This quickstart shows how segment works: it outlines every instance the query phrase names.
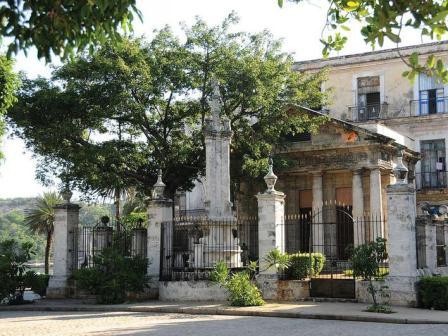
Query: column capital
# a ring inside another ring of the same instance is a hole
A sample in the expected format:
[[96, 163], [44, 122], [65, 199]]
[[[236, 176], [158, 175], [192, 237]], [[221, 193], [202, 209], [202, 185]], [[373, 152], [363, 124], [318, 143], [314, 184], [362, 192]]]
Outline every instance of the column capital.
[[275, 192], [265, 193], [258, 193], [255, 197], [259, 200], [284, 200], [286, 196], [283, 192], [279, 191], [273, 191]]
[[314, 177], [322, 177], [323, 175], [323, 171], [314, 171], [310, 173], [312, 174], [311, 175]]
[[364, 169], [365, 168], [360, 167], [362, 168], [357, 167], [359, 168], [354, 168], [351, 170], [353, 175], [361, 175], [363, 173]]

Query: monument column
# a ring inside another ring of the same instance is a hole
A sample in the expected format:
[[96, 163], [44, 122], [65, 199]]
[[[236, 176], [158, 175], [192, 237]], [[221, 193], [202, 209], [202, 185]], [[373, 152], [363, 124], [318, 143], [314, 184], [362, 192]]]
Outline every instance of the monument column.
[[312, 194], [313, 198], [312, 203], [312, 243], [312, 252], [317, 252], [324, 253], [324, 237], [323, 212], [323, 173], [320, 171], [316, 172], [313, 172], [313, 179]]
[[362, 181], [362, 169], [354, 169], [352, 177], [352, 211], [353, 221], [354, 229], [353, 227], [354, 235], [354, 245], [357, 246], [365, 242], [365, 230], [363, 218], [364, 216], [364, 197]]

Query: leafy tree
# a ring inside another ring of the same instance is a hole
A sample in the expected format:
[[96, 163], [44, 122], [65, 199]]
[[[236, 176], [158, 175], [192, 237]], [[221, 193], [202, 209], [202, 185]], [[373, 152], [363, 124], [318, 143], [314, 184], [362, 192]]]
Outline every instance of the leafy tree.
[[45, 257], [45, 274], [49, 274], [49, 261], [52, 241], [54, 230], [54, 221], [55, 219], [54, 206], [62, 202], [60, 195], [54, 192], [46, 192], [42, 197], [38, 197], [33, 208], [26, 210], [26, 215], [23, 222], [28, 226], [31, 232], [43, 235], [46, 237]]
[[326, 95], [319, 90], [325, 76], [321, 73], [303, 75], [292, 70], [292, 56], [281, 51], [281, 44], [266, 31], [259, 34], [233, 33], [229, 29], [238, 19], [232, 14], [220, 26], [210, 27], [200, 20], [190, 27], [184, 27], [185, 42], [174, 36], [168, 27], [161, 29], [149, 43], [139, 39], [124, 40], [117, 44], [104, 43], [94, 54], [81, 56], [56, 70], [51, 81], [42, 79], [25, 81], [20, 93], [20, 100], [9, 114], [10, 121], [16, 126], [16, 133], [42, 158], [39, 175], [42, 181], [54, 174], [86, 193], [113, 188], [122, 190], [133, 187], [142, 194], [148, 194], [156, 180], [157, 170], [162, 167], [167, 193], [171, 198], [177, 190], [186, 190], [192, 187], [195, 179], [204, 172], [204, 154], [202, 129], [210, 110], [208, 100], [212, 91], [212, 82], [217, 80], [222, 98], [222, 114], [229, 118], [234, 132], [232, 147], [232, 176], [234, 180], [259, 177], [267, 166], [266, 156], [276, 147], [286, 145], [285, 135], [315, 129], [324, 118], [312, 118], [305, 114], [297, 114], [286, 108], [289, 103], [313, 107], [323, 105]]
[[[409, 28], [419, 32], [422, 38], [442, 40], [448, 31], [448, 2], [440, 0], [434, 1], [408, 0], [328, 0], [329, 4], [326, 23], [321, 41], [323, 45], [323, 54], [326, 58], [332, 50], [338, 51], [342, 50], [347, 40], [344, 31], [349, 31], [351, 22], [356, 21], [362, 25], [361, 32], [365, 42], [370, 44], [373, 48], [377, 45], [382, 47], [386, 39], [398, 45], [401, 41], [402, 30]], [[425, 64], [420, 64], [417, 53], [413, 53], [408, 59], [401, 57], [410, 69], [402, 74], [410, 79], [414, 79], [419, 72], [424, 72], [431, 76], [435, 75], [446, 83], [448, 82], [448, 72], [441, 58], [437, 59], [433, 55], [427, 58]], [[304, 0], [287, 0], [298, 4]], [[284, 0], [277, 0], [279, 6], [283, 6]]]
[[[16, 101], [15, 92], [18, 87], [19, 81], [17, 75], [13, 72], [12, 68], [13, 62], [5, 57], [0, 55], [0, 144], [1, 146], [1, 141], [4, 131], [4, 116], [9, 107]], [[0, 150], [0, 159], [2, 159], [2, 154]]]
[[20, 50], [26, 51], [33, 46], [37, 49], [37, 56], [50, 62], [51, 54], [66, 57], [70, 55], [75, 51], [81, 50], [87, 47], [92, 48], [98, 43], [108, 40], [116, 40], [120, 38], [119, 32], [120, 28], [125, 31], [131, 29], [131, 24], [135, 15], [140, 16], [135, 0], [103, 0], [99, 1], [83, 0], [74, 1], [70, 0], [49, 1], [43, 0], [26, 0], [20, 1], [0, 0], [0, 38], [3, 37], [6, 44], [8, 57]]

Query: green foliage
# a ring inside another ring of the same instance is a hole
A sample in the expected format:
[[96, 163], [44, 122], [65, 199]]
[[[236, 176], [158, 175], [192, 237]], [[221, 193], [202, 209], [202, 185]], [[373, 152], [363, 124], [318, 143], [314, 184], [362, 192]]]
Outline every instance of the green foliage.
[[422, 277], [417, 286], [418, 289], [419, 305], [424, 308], [434, 309], [441, 310], [448, 310], [448, 276], [443, 276], [431, 277]]
[[26, 286], [26, 280], [29, 276], [26, 275], [27, 268], [24, 264], [29, 261], [34, 253], [32, 244], [28, 242], [20, 243], [13, 239], [8, 240], [0, 241], [0, 302], [5, 301], [10, 304], [17, 304], [23, 302], [23, 296]]
[[287, 269], [286, 273], [289, 279], [293, 279], [300, 280], [304, 279], [312, 275], [318, 275], [322, 270], [324, 266], [326, 259], [324, 255], [320, 253], [298, 253], [289, 255], [290, 261], [290, 265]]
[[[15, 94], [19, 86], [19, 82], [18, 77], [13, 71], [13, 62], [5, 57], [0, 55], [0, 146], [1, 144], [1, 140], [4, 133], [4, 116], [9, 108], [17, 101]], [[0, 150], [0, 160], [3, 156]]]
[[49, 269], [51, 246], [53, 237], [55, 216], [54, 206], [58, 204], [62, 203], [62, 198], [57, 192], [47, 192], [37, 198], [35, 203], [32, 208], [25, 210], [25, 214], [24, 223], [29, 229], [33, 233], [45, 236], [46, 242], [44, 261], [45, 265], [45, 274], [49, 274]]
[[370, 280], [376, 278], [380, 276], [380, 263], [385, 261], [387, 259], [386, 244], [386, 240], [382, 238], [377, 238], [376, 241], [360, 245], [354, 248], [350, 259], [351, 259], [353, 270], [353, 275], [356, 277], [360, 277], [365, 280]]
[[[398, 46], [401, 41], [401, 31], [411, 29], [420, 33], [422, 39], [427, 38], [431, 40], [442, 40], [448, 32], [448, 1], [396, 0], [392, 1], [386, 0], [369, 0], [365, 1], [357, 0], [328, 0], [329, 5], [325, 27], [321, 41], [323, 45], [323, 54], [326, 58], [332, 50], [338, 51], [342, 49], [347, 41], [347, 37], [343, 35], [345, 31], [349, 31], [351, 22], [358, 22], [361, 26], [361, 33], [365, 42], [373, 47], [378, 46], [382, 47], [385, 40], [389, 40]], [[425, 63], [418, 63], [418, 54], [414, 53], [407, 59], [401, 57], [410, 69], [402, 74], [412, 80], [422, 71], [430, 76], [435, 76], [444, 82], [448, 83], [448, 72], [442, 58], [437, 59], [432, 55], [428, 57]], [[283, 0], [278, 0], [279, 7], [283, 6]], [[288, 0], [298, 3], [304, 0]]]
[[114, 247], [104, 248], [99, 256], [95, 256], [94, 261], [94, 267], [75, 270], [73, 277], [77, 282], [77, 286], [81, 289], [85, 290], [92, 294], [96, 295], [97, 302], [101, 304], [109, 304], [122, 303], [126, 301], [126, 292], [142, 292], [146, 286], [149, 279], [146, 274], [148, 262], [147, 259], [138, 256], [130, 257], [123, 256], [121, 252]]
[[46, 291], [48, 286], [50, 276], [46, 274], [38, 274], [33, 271], [27, 271], [25, 274], [25, 281], [26, 287], [30, 288], [32, 291], [38, 294], [42, 297], [46, 295]]
[[135, 228], [144, 227], [148, 224], [148, 219], [147, 212], [132, 212], [129, 214], [121, 217], [121, 224], [127, 229], [131, 229]]
[[[378, 312], [382, 312], [381, 310], [387, 310], [388, 302], [380, 303], [378, 301], [378, 294], [383, 299], [388, 299], [389, 295], [387, 286], [383, 285], [381, 275], [380, 268], [381, 262], [383, 262], [387, 259], [386, 244], [386, 239], [380, 238], [378, 237], [375, 242], [370, 242], [357, 246], [353, 249], [352, 254], [350, 259], [352, 263], [354, 277], [359, 277], [369, 282], [367, 290], [371, 295], [373, 302], [372, 310], [378, 310]], [[373, 281], [378, 280], [377, 284]]]
[[1, 8], [0, 17], [0, 37], [6, 38], [8, 55], [17, 54], [19, 50], [25, 51], [34, 46], [37, 50], [37, 54], [40, 59], [44, 57], [47, 61], [51, 61], [51, 54], [67, 57], [75, 51], [83, 49], [87, 47], [92, 48], [97, 44], [106, 40], [116, 40], [120, 37], [119, 30], [124, 31], [130, 30], [134, 15], [140, 16], [140, 12], [136, 9], [136, 0], [105, 0], [99, 1], [81, 0], [75, 1], [69, 0], [51, 1], [37, 0], [11, 1], [1, 0], [0, 4]]
[[288, 268], [291, 264], [290, 257], [288, 254], [280, 252], [280, 250], [276, 248], [268, 252], [268, 254], [264, 257], [264, 261], [266, 264], [266, 268], [268, 269], [272, 267], [274, 267], [278, 270], [283, 270]]
[[316, 108], [326, 103], [326, 93], [321, 92], [320, 86], [325, 77], [324, 73], [301, 74], [292, 70], [293, 57], [281, 51], [281, 44], [267, 32], [257, 34], [235, 33], [232, 26], [238, 21], [233, 13], [221, 25], [210, 27], [199, 19], [190, 27], [185, 27], [182, 40], [174, 35], [168, 27], [157, 32], [152, 40], [147, 42], [141, 39], [125, 39], [118, 43], [102, 43], [92, 55], [83, 55], [57, 69], [51, 79], [24, 80], [19, 102], [7, 115], [16, 132], [35, 153], [42, 157], [38, 170], [39, 180], [46, 182], [55, 175], [86, 194], [111, 187], [122, 190], [131, 187], [143, 195], [149, 195], [157, 176], [157, 169], [162, 168], [167, 195], [174, 196], [175, 190], [189, 190], [197, 176], [204, 173], [204, 140], [202, 132], [206, 119], [210, 114], [209, 100], [212, 90], [212, 82], [217, 81], [222, 98], [223, 109], [221, 113], [229, 118], [234, 133], [231, 152], [231, 164], [232, 186], [237, 186], [241, 178], [256, 178], [263, 175], [267, 165], [266, 158], [273, 148], [287, 146], [286, 135], [315, 130], [327, 118], [313, 117], [284, 108], [289, 104]]
[[258, 288], [251, 280], [251, 274], [247, 271], [238, 272], [231, 274], [225, 262], [219, 260], [216, 264], [211, 274], [211, 281], [215, 282], [222, 286], [229, 292], [229, 300], [231, 305], [243, 307], [248, 306], [259, 306], [264, 304], [264, 301]]

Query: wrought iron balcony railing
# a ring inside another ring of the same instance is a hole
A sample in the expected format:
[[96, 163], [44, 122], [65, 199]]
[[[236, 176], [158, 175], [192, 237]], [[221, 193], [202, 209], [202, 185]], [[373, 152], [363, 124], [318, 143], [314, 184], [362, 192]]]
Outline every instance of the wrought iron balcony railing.
[[348, 117], [353, 121], [363, 121], [379, 119], [383, 119], [387, 118], [388, 110], [388, 103], [384, 103], [380, 104], [350, 106], [348, 108]]
[[416, 182], [416, 186], [418, 190], [429, 189], [447, 188], [448, 175], [448, 171], [432, 171], [430, 172], [421, 172], [415, 174]]
[[410, 103], [410, 116], [419, 116], [435, 114], [444, 113], [448, 113], [448, 97], [440, 97], [436, 98], [427, 99], [411, 100]]

